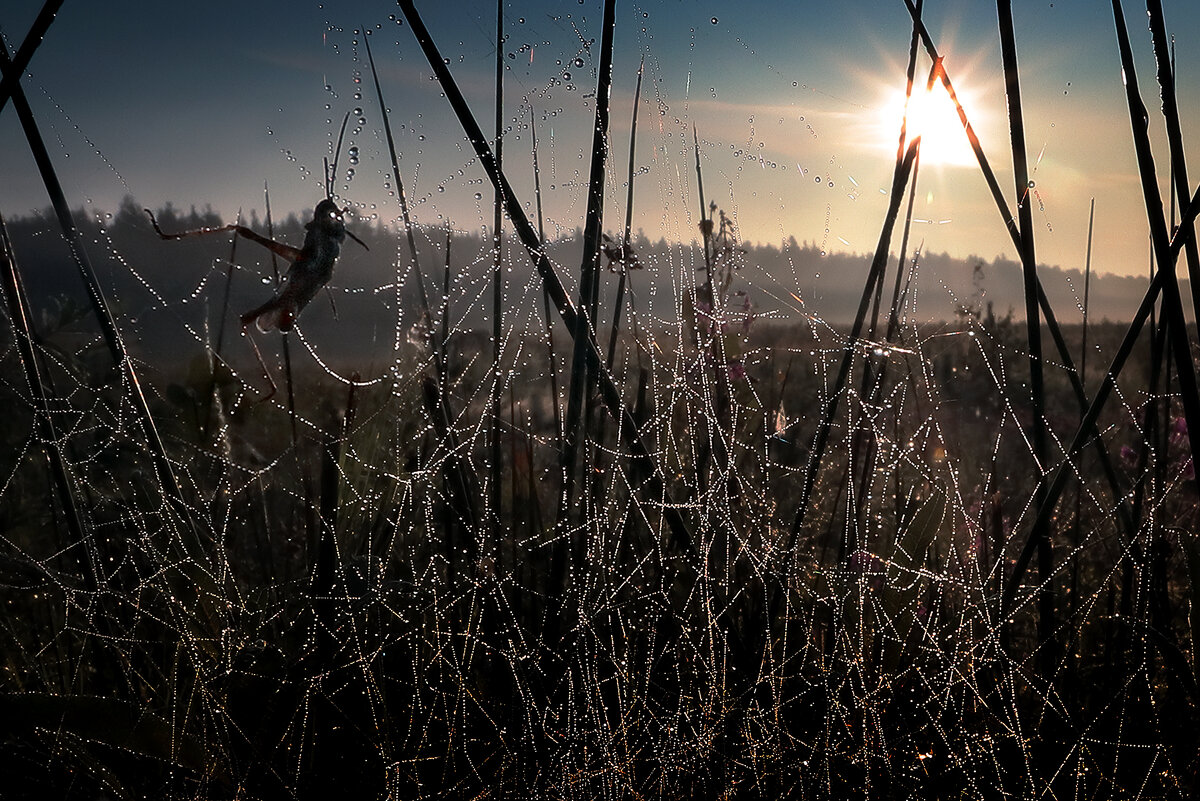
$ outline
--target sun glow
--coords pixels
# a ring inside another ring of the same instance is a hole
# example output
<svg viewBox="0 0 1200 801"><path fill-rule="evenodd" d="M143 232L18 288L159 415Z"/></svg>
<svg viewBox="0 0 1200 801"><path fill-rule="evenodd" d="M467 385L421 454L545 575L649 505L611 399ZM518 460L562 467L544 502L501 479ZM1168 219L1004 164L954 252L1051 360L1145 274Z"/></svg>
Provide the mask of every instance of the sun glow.
<svg viewBox="0 0 1200 801"><path fill-rule="evenodd" d="M977 162L954 103L942 85L936 83L929 92L917 84L907 107L907 123L908 141L920 135L922 141L920 158L922 165L963 166L974 166ZM895 152L900 122L905 113L905 96L903 90L897 90L888 97L881 110L879 125L882 140L890 152ZM973 127L979 123L972 118ZM970 108L964 101L964 107Z"/></svg>

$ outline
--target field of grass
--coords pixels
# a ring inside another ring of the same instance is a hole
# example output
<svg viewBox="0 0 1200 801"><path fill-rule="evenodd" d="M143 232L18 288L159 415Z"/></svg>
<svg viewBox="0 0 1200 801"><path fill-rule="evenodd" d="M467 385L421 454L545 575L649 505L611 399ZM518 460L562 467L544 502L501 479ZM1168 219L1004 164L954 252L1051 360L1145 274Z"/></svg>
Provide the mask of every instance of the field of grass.
<svg viewBox="0 0 1200 801"><path fill-rule="evenodd" d="M916 313L920 254L910 235L920 144L900 137L888 209L853 324L759 319L742 282L748 263L733 221L705 197L700 135L694 134L700 244L640 257L631 246L634 163L630 156L626 219L602 220L609 112L613 0L596 34L600 77L579 273L573 277L519 196L411 0L398 5L496 193L495 246L538 271L531 295L502 298L498 254L494 285L467 302L491 309L491 330L464 325L449 252L463 243L441 232L419 257L407 206L396 246L408 262L409 322L396 324L394 360L368 377L296 357L315 352L304 332L257 334L271 379L251 360L217 275L195 350L169 368L144 364L108 304L81 242L71 252L89 291L85 307L31 303L17 254L4 234L0 438L0 797L45 799L594 798L1190 798L1200 790L1200 664L1194 640L1200 571L1193 427L1200 426L1194 347L1174 264L1200 284L1194 225L1200 202L1188 187L1174 103L1163 103L1181 224L1169 227L1146 134L1119 2L1113 2L1157 271L1132 322L1059 324L1038 283L1028 192L1000 189L975 140L982 171L1024 264L1025 314L993 309L981 295L963 299L955 319L932 324ZM1008 3L999 2L1016 190L1029 183ZM909 82L951 82L913 2ZM650 274L676 282L670 315L634 302ZM62 191L50 190L65 239L78 235ZM1149 18L1157 47L1167 40L1154 0ZM397 194L405 190L387 126Z"/></svg>

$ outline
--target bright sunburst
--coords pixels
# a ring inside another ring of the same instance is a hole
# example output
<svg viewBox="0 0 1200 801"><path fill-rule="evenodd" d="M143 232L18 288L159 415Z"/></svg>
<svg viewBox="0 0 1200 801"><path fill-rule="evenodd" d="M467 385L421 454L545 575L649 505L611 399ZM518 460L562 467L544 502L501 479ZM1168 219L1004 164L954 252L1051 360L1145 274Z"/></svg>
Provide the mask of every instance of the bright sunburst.
<svg viewBox="0 0 1200 801"><path fill-rule="evenodd" d="M915 85L913 95L908 105L907 125L909 140L919 135L922 139L921 160L923 166L974 166L977 162L953 102L942 85L938 83L928 92L919 84ZM881 107L878 123L882 143L891 151L895 151L900 122L905 112L905 94L901 88L890 92ZM963 101L970 114L971 104ZM972 124L978 126L978 120L972 119Z"/></svg>

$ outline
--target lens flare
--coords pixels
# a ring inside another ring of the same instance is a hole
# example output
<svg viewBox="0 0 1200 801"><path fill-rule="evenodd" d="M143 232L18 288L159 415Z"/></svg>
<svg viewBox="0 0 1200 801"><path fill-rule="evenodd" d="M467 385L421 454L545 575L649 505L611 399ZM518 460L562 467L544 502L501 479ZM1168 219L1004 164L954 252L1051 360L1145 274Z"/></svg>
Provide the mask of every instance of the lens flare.
<svg viewBox="0 0 1200 801"><path fill-rule="evenodd" d="M918 136L922 138L921 161L923 166L935 165L969 167L977 163L955 105L941 84L935 84L929 92L917 84L907 106L907 129L909 141ZM906 112L904 90L895 90L882 106L879 121L882 142L891 152L895 151L899 125ZM963 101L975 124L976 113L972 111L967 101Z"/></svg>

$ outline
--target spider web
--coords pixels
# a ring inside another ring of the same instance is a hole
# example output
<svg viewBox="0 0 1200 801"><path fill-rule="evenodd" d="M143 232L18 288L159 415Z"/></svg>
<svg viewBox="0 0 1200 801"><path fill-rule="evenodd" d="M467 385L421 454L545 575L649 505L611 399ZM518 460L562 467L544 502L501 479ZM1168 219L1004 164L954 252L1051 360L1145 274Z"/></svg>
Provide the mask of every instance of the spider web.
<svg viewBox="0 0 1200 801"><path fill-rule="evenodd" d="M669 92L654 43L643 28L646 82L636 143L634 221L651 218L662 239L634 234L624 261L603 259L595 338L606 354L621 273L627 290L610 373L629 415L609 416L596 388L584 387L578 462L563 469L573 357L570 332L550 307L526 250L505 226L500 357L493 363L491 189L452 131L400 130L404 169L430 314L422 308L394 196L380 111L362 97L361 31L337 29L357 109L337 189L354 207L347 223L371 250L346 243L336 276L289 334L254 335L266 374L234 320L274 290L280 270L260 248L218 237L161 243L132 199L112 214L88 206L80 219L182 495L172 500L124 374L114 371L85 298L60 291L72 257L48 215L6 220L32 318L7 288L0 549L7 773L60 797L283 798L327 795L420 798L504 795L559 798L933 796L1180 797L1193 787L1195 672L1190 640L1196 491L1180 404L1150 358L1127 371L1098 430L1115 466L1116 496L1094 451L1066 458L1079 415L1068 385L1072 368L1092 390L1124 327L1093 324L1085 371L1045 351L1051 472L1065 465L1073 475L1054 522L1052 572L1028 576L1007 608L1002 590L1038 509L1024 324L989 304L987 271L955 275L928 265L916 236L884 276L898 298L856 342L847 331L871 258L842 251L856 237L838 216L865 193L821 140L820 122L801 119L817 167L783 165L760 152L763 120L748 119L736 139L701 131L697 140L711 207L697 197L689 99ZM549 49L554 69L510 70L504 166L533 217L532 126L538 129L547 257L576 299L588 184L585 169L597 58L583 19L564 18L506 42L517 63ZM739 233L739 198L754 191L748 170L788 172L815 186L793 201L779 192L778 244L753 244ZM605 176L606 229L619 242L627 147L615 125ZM853 363L820 465L808 458L847 352ZM159 210L165 231L223 224L215 212ZM457 160L443 179L420 175L434 133ZM784 87L795 83L738 36L739 55ZM298 245L309 211L272 221L275 239ZM797 243L787 229L793 215L820 220L821 241ZM441 202L464 197L479 221L453 223ZM792 530L807 471L818 470L803 526ZM649 457L631 454L628 423L636 425ZM252 211L242 223L266 232L266 213ZM680 541L669 514L685 519L691 542ZM1135 529L1122 530L1119 505L1128 505ZM1082 330L1066 330L1076 354Z"/></svg>

